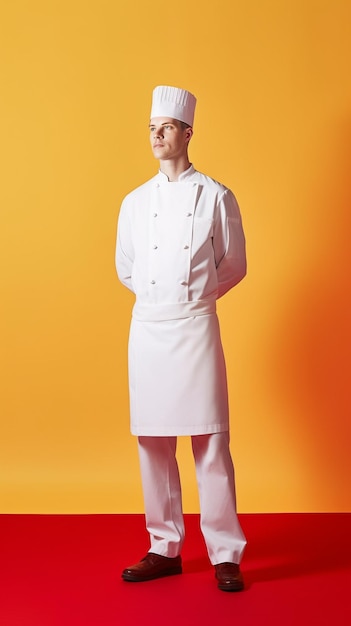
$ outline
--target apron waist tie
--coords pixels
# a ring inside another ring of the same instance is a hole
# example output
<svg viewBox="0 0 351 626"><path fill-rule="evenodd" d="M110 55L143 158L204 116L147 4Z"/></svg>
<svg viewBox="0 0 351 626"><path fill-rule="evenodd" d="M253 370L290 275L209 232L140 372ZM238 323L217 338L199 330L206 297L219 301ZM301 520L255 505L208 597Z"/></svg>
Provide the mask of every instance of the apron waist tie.
<svg viewBox="0 0 351 626"><path fill-rule="evenodd" d="M199 316L200 315L216 314L216 300L200 300L198 301L191 301L175 303L157 304L149 304L137 302L134 305L132 313L133 318L140 321L162 321L179 319Z"/></svg>

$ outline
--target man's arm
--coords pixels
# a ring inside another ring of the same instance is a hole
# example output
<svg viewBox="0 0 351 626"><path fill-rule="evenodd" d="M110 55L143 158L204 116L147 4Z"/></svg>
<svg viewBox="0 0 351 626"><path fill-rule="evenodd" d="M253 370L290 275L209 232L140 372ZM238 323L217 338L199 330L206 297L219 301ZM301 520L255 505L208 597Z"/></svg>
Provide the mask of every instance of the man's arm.
<svg viewBox="0 0 351 626"><path fill-rule="evenodd" d="M218 210L215 222L215 228L213 241L218 279L218 298L222 296L244 278L247 269L246 256L245 239L239 207L233 193L227 188L219 199L217 210Z"/></svg>
<svg viewBox="0 0 351 626"><path fill-rule="evenodd" d="M131 227L127 209L126 202L123 201L120 212L118 222L116 248L115 261L117 273L120 281L130 290L134 292L131 279L133 266L134 252L131 234Z"/></svg>

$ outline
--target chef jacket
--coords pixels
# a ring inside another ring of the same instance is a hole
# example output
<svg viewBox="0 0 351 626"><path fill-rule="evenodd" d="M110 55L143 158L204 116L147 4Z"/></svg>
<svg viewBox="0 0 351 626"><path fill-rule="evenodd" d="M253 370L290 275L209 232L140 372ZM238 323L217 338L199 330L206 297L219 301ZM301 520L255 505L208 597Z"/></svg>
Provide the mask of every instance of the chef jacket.
<svg viewBox="0 0 351 626"><path fill-rule="evenodd" d="M246 274L245 238L238 204L230 189L198 171L192 165L174 182L169 182L167 176L161 172L126 196L122 203L118 223L116 254L117 273L122 283L136 295L133 311L129 343L129 383L132 433L139 435L162 436L189 434L204 434L228 429L228 398L225 366L216 309L216 300L240 281Z"/></svg>

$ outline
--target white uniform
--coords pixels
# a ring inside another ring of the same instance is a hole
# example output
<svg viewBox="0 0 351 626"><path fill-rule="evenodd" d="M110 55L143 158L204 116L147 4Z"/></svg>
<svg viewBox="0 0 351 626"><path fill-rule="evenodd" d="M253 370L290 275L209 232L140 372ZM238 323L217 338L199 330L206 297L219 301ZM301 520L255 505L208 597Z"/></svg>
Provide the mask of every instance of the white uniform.
<svg viewBox="0 0 351 626"><path fill-rule="evenodd" d="M117 271L121 282L136 294L129 344L129 372L132 434L157 436L206 434L228 430L228 406L225 367L216 312L216 300L242 279L246 272L245 242L238 205L230 190L191 167L172 184L162 172L129 194L123 201L119 219L116 258Z"/></svg>
<svg viewBox="0 0 351 626"><path fill-rule="evenodd" d="M226 372L216 311L216 300L241 280L246 274L245 240L238 206L234 196L229 189L191 167L173 183L161 172L126 196L122 204L119 218L116 252L116 267L121 282L136 294L129 339L129 379L132 434L138 435L147 527L150 534L152 551L170 557L179 555L184 537L179 476L175 455L177 435L191 435L200 494L201 524L211 562L240 562L246 542L236 515L234 472L229 450L229 426Z"/></svg>

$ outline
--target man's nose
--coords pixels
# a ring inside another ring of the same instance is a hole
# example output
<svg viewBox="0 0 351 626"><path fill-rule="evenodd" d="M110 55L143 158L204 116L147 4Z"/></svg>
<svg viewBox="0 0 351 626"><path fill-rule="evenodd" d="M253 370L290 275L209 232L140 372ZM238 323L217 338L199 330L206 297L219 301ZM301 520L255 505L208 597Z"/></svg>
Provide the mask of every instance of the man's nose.
<svg viewBox="0 0 351 626"><path fill-rule="evenodd" d="M163 136L163 129L161 128L154 130L154 138L162 138Z"/></svg>

